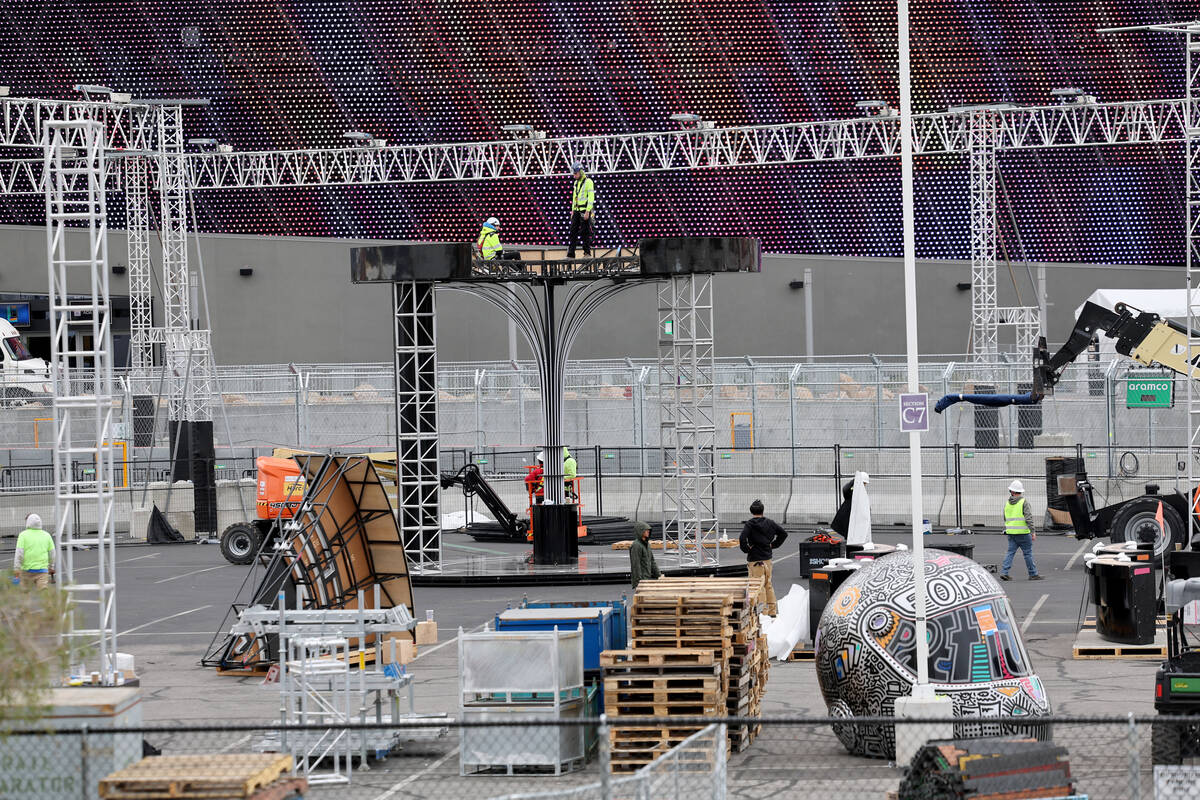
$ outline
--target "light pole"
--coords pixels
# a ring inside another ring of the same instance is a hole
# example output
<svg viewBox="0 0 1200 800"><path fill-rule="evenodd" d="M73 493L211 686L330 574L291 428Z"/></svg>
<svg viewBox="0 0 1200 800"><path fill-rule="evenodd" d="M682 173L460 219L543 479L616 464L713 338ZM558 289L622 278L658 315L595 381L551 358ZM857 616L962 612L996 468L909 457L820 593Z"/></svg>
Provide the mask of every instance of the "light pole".
<svg viewBox="0 0 1200 800"><path fill-rule="evenodd" d="M898 36L904 271L908 388L909 395L919 392L919 375L916 296L912 121L908 0L898 0ZM910 697L896 699L895 716L922 719L952 716L952 702L948 696L937 697L929 681L928 670L927 605L924 563L920 431L909 430L909 445L913 542L912 551L915 598L915 632L917 655L917 682ZM906 764L924 743L933 738L952 738L952 725L948 722L915 729L911 727L895 726L896 764Z"/></svg>

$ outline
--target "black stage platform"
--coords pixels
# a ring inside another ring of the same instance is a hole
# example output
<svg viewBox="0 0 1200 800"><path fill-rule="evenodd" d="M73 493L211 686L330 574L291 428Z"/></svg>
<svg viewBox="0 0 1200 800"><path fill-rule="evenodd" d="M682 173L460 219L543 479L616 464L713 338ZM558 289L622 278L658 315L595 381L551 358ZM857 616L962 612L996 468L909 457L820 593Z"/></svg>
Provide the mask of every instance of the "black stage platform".
<svg viewBox="0 0 1200 800"><path fill-rule="evenodd" d="M630 559L628 550L609 550L582 552L576 565L536 565L531 563L532 547L525 543L491 542L487 548L466 545L467 536L445 531L443 542L443 559L441 573L411 573L410 578L413 586L496 586L628 584L630 580ZM720 564L715 566L682 568L675 566L676 558L671 552L655 551L655 557L662 573L668 576L709 576L734 577L747 575L745 556L736 547L719 550Z"/></svg>
<svg viewBox="0 0 1200 800"><path fill-rule="evenodd" d="M584 515L583 522L588 531L586 536L579 538L578 543L582 546L609 546L620 541L630 541L634 538L633 529L633 521L625 517L608 516L602 517ZM461 531L472 537L476 542L487 543L513 542L518 543L526 541L523 537L511 537L498 522L473 522ZM661 521L646 521L651 529L652 539L661 536Z"/></svg>

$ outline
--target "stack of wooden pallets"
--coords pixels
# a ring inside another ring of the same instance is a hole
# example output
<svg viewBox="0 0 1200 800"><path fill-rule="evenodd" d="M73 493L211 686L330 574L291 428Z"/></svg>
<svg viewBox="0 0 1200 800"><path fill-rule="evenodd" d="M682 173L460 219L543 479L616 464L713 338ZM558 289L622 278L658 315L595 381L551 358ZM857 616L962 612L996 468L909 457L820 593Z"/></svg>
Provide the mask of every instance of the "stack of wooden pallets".
<svg viewBox="0 0 1200 800"><path fill-rule="evenodd" d="M701 650L711 654L713 668L719 675L720 689L713 716L759 717L768 673L767 645L759 624L761 581L751 578L662 578L640 583L633 600L630 615L631 635L630 644L633 653L655 652L663 664L667 663L668 653ZM606 667L605 683L606 713L616 720L611 742L629 741L620 728L620 716L636 716L631 712L638 706L610 702L608 695L608 671ZM746 749L758 733L760 725L747 723L729 729L730 745L735 752ZM640 707L644 714L682 717L680 702L653 711L644 704ZM673 730L673 736L660 736L660 745L694 731L695 727Z"/></svg>
<svg viewBox="0 0 1200 800"><path fill-rule="evenodd" d="M633 771L649 763L705 726L694 722L684 723L683 718L725 716L724 668L711 649L671 647L602 652L600 657L603 674L605 713L613 721L609 733L611 769L615 772ZM653 725L622 725L620 719L633 717L658 717Z"/></svg>

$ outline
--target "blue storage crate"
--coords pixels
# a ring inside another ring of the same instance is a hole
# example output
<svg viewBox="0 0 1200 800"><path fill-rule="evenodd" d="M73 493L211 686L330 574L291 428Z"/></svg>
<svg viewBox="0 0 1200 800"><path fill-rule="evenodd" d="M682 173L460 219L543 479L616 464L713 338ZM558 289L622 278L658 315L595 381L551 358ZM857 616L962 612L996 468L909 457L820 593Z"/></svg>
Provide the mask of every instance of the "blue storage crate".
<svg viewBox="0 0 1200 800"><path fill-rule="evenodd" d="M610 649L623 650L628 648L628 622L627 599L623 596L618 600L606 601L602 600L584 601L559 601L531 603L527 601L522 603L521 608L612 608L612 614L610 620Z"/></svg>
<svg viewBox="0 0 1200 800"><path fill-rule="evenodd" d="M602 651L612 649L611 626L612 609L608 607L587 607L581 608L562 607L558 608L528 608L508 609L495 617L495 630L504 632L526 631L575 630L581 626L583 631L583 666L585 670L599 668L599 656Z"/></svg>

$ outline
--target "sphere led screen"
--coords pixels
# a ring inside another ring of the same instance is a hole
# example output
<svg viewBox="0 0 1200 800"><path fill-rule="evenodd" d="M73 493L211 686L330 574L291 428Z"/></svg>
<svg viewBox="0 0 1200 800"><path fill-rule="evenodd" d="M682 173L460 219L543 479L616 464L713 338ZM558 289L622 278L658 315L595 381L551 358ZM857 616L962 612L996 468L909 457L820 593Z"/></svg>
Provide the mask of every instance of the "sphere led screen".
<svg viewBox="0 0 1200 800"><path fill-rule="evenodd" d="M859 117L858 101L897 102L895 2L815 0L503 0L224 2L54 2L8 3L0 11L0 80L15 96L76 97L75 84L103 84L144 98L206 97L212 105L185 112L188 138L214 138L239 150L346 146L344 132L361 131L399 145L504 139L503 124L528 124L552 137L671 129L670 114L691 112L724 127ZM1099 4L1077 0L917 0L911 4L914 106L919 113L976 103L1052 104L1056 87L1077 87L1105 102L1183 97L1183 45L1179 37L1156 34L1100 35L1096 28L1200 18L1200 2ZM602 245L630 244L647 235L732 235L760 237L766 252L895 257L901 250L898 164L887 160L597 176L597 238ZM1183 153L1177 144L1002 153L999 186L1001 255L1010 259L1176 265L1183 261ZM205 232L471 241L489 215L501 218L506 243L564 243L569 222L568 178L426 185L351 186L196 192L198 224ZM946 156L918 158L916 169L918 255L928 258L969 258L966 158ZM0 223L41 224L41 199L0 196ZM123 227L121 202L109 204L111 227Z"/></svg>

